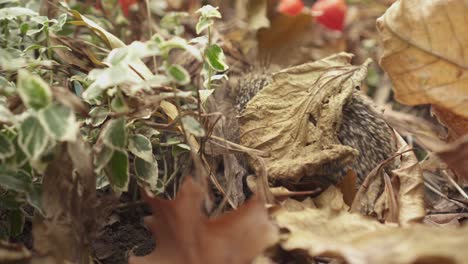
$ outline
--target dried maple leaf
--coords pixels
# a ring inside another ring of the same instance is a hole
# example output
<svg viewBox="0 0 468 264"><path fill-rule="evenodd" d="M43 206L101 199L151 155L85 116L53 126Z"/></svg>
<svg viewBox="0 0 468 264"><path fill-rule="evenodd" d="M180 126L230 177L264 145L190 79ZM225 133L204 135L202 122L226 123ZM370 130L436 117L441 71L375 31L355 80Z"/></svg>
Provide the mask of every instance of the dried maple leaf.
<svg viewBox="0 0 468 264"><path fill-rule="evenodd" d="M262 202L255 197L235 211L210 219L202 211L202 203L204 192L201 186L193 181L191 177L187 177L178 193L176 199L171 201L145 195L145 199L152 209L153 215L144 219L151 230L156 241L156 249L148 255L143 257L132 256L129 260L129 264L169 263L173 264L182 263L200 264L235 263L249 263L266 248L277 241L277 230L270 221L266 210Z"/></svg>
<svg viewBox="0 0 468 264"><path fill-rule="evenodd" d="M463 118L468 118L468 108L466 107L468 95L468 58L464 55L468 53L468 28L466 24L466 13L468 9L468 2L463 0L434 0L430 1L420 0L403 0L395 2L384 15L377 20L377 25L383 45L384 52L379 63L389 75L392 81L396 99L405 104L413 105L430 103L446 109ZM452 125L459 125L455 121Z"/></svg>

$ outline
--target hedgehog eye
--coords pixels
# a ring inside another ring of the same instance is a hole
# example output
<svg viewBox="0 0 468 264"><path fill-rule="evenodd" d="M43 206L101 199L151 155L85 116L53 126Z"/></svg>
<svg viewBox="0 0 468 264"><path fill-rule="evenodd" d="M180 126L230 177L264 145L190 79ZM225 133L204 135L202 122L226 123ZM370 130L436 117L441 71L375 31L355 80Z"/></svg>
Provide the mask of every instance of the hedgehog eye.
<svg viewBox="0 0 468 264"><path fill-rule="evenodd" d="M355 86L356 91L357 90L361 90L361 88L358 84L357 86Z"/></svg>

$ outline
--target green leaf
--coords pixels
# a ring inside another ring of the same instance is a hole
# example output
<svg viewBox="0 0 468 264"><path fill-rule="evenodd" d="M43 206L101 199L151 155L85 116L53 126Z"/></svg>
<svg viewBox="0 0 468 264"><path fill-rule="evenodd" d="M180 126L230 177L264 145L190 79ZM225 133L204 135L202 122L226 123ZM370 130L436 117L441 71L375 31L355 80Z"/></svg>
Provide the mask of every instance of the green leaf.
<svg viewBox="0 0 468 264"><path fill-rule="evenodd" d="M55 139L59 141L75 141L79 130L79 126L76 120L75 114L68 108L62 105L58 104L52 104L47 107L39 111L38 117L44 127L48 133L48 135Z"/></svg>
<svg viewBox="0 0 468 264"><path fill-rule="evenodd" d="M9 109L5 106L1 104L0 105L0 122L7 123L13 123L16 121L14 116Z"/></svg>
<svg viewBox="0 0 468 264"><path fill-rule="evenodd" d="M67 15L65 12L58 17L58 21L51 26L50 25L49 30L53 32L57 32L61 30L62 30L63 25L66 23L67 19Z"/></svg>
<svg viewBox="0 0 468 264"><path fill-rule="evenodd" d="M127 145L127 134L125 126L125 121L122 117L117 119L111 120L110 119L102 131L103 137L103 141L105 145L113 149L117 149L123 151L124 151Z"/></svg>
<svg viewBox="0 0 468 264"><path fill-rule="evenodd" d="M8 217L9 229L10 236L14 237L19 235L22 233L25 221L25 217L22 211L18 209L19 210L12 210L7 212Z"/></svg>
<svg viewBox="0 0 468 264"><path fill-rule="evenodd" d="M220 46L216 44L213 44L207 48L206 51L206 58L208 63L211 68L218 72L222 72L227 70L229 68L225 61L226 60L223 51Z"/></svg>
<svg viewBox="0 0 468 264"><path fill-rule="evenodd" d="M201 16L209 18L221 18L221 14L218 10L218 7L216 7L216 8L210 5L205 5L197 10L196 13L200 13Z"/></svg>
<svg viewBox="0 0 468 264"><path fill-rule="evenodd" d="M7 158L11 157L15 154L15 150L14 145L3 133L0 133L0 160L3 160Z"/></svg>
<svg viewBox="0 0 468 264"><path fill-rule="evenodd" d="M196 25L196 33L199 34L204 30L213 25L214 23L212 19L204 16L200 16L200 17Z"/></svg>
<svg viewBox="0 0 468 264"><path fill-rule="evenodd" d="M137 157L151 163L151 162L155 162L155 160L153 154L152 144L148 138L140 134L135 134L137 135L132 135L129 139L129 145L128 147L129 151Z"/></svg>
<svg viewBox="0 0 468 264"><path fill-rule="evenodd" d="M49 138L45 130L38 119L34 116L29 116L22 122L19 128L18 135L18 145L26 155L28 158L35 159L39 158L39 157L46 148Z"/></svg>
<svg viewBox="0 0 468 264"><path fill-rule="evenodd" d="M96 171L99 172L106 166L112 157L113 155L113 149L109 148L104 145L97 155L95 156L95 160L94 162L96 167Z"/></svg>
<svg viewBox="0 0 468 264"><path fill-rule="evenodd" d="M190 81L190 76L186 69L179 65L172 65L168 67L167 71L172 80L174 80L177 84L182 85L187 85Z"/></svg>
<svg viewBox="0 0 468 264"><path fill-rule="evenodd" d="M129 108L121 92L117 92L117 93L111 102L111 109L118 113L125 113L129 111Z"/></svg>
<svg viewBox="0 0 468 264"><path fill-rule="evenodd" d="M46 107L52 100L52 94L49 86L43 79L36 75L32 74L26 70L20 69L18 72L18 77L17 90L24 104L29 108L37 110Z"/></svg>
<svg viewBox="0 0 468 264"><path fill-rule="evenodd" d="M194 136L201 137L205 136L205 132L202 126L201 125L194 117L190 116L183 116L181 120L185 130L194 135Z"/></svg>
<svg viewBox="0 0 468 264"><path fill-rule="evenodd" d="M106 107L94 107L89 113L90 118L86 119L86 124L95 127L102 125L107 118L109 114L109 109Z"/></svg>
<svg viewBox="0 0 468 264"><path fill-rule="evenodd" d="M0 185L4 188L8 190L12 190L23 193L28 193L31 189L31 176L25 172L21 170L20 171L16 171L8 169L1 165L0 170Z"/></svg>
<svg viewBox="0 0 468 264"><path fill-rule="evenodd" d="M126 152L118 150L114 150L112 157L105 168L106 174L110 181L113 188L118 191L127 191L128 187L129 179L129 165L128 156Z"/></svg>
<svg viewBox="0 0 468 264"><path fill-rule="evenodd" d="M6 8L1 8L0 11L0 20L4 19L11 20L21 16L38 16L38 13L30 9L21 7L8 7Z"/></svg>
<svg viewBox="0 0 468 264"><path fill-rule="evenodd" d="M144 160L137 157L134 161L135 171L136 176L141 180L149 185L151 191L156 191L157 189L158 173L158 166L156 161L155 160L152 162L148 162Z"/></svg>
<svg viewBox="0 0 468 264"><path fill-rule="evenodd" d="M27 199L28 203L32 206L42 214L43 214L42 205L42 185L40 184L33 184L30 191L27 194Z"/></svg>
<svg viewBox="0 0 468 264"><path fill-rule="evenodd" d="M167 57L171 49L178 48L183 49L190 53L193 56L199 61L202 61L202 58L200 50L196 48L197 47L191 45L184 39L176 36L170 39L159 44L159 47L161 50Z"/></svg>

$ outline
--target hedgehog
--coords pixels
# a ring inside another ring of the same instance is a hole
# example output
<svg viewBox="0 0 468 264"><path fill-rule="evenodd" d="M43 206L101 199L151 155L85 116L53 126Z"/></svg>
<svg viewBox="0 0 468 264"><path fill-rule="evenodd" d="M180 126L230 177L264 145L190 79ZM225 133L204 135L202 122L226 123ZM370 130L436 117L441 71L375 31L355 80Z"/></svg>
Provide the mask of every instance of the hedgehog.
<svg viewBox="0 0 468 264"><path fill-rule="evenodd" d="M327 164L324 169L325 173L332 176L327 184L335 184L340 181L350 168L357 174L357 187L361 184L367 175L383 161L392 156L396 150L396 146L392 128L386 123L381 113L369 98L359 90L356 90L349 101L343 106L342 113L342 122L337 135L338 139L341 144L351 147L359 151L359 154L353 162L346 166L336 163ZM271 75L264 70L251 70L240 78L231 93L234 98L236 109L240 115L247 104L255 95L272 81Z"/></svg>

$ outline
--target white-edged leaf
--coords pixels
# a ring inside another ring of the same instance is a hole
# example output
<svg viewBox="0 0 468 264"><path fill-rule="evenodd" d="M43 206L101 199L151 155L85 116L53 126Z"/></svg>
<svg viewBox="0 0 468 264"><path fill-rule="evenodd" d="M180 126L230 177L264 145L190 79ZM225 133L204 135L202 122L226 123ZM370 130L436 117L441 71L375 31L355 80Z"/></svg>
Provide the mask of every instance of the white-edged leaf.
<svg viewBox="0 0 468 264"><path fill-rule="evenodd" d="M155 160L152 162L148 162L145 160L136 157L134 161L135 173L138 178L148 184L152 192L157 190L158 173L159 175L157 162Z"/></svg>
<svg viewBox="0 0 468 264"><path fill-rule="evenodd" d="M122 118L117 118L119 119L110 120L106 125L101 132L103 136L103 142L107 147L124 151L127 145L127 134L125 126L125 120Z"/></svg>
<svg viewBox="0 0 468 264"><path fill-rule="evenodd" d="M37 110L45 107L51 103L52 99L52 93L50 88L44 80L38 76L32 74L26 70L20 69L18 72L17 90L24 104L29 108Z"/></svg>
<svg viewBox="0 0 468 264"><path fill-rule="evenodd" d="M98 155L95 155L94 165L96 166L95 171L99 174L106 166L112 157L113 155L114 150L111 148L107 147L104 145L100 151L99 150Z"/></svg>
<svg viewBox="0 0 468 264"><path fill-rule="evenodd" d="M185 130L194 135L194 136L201 137L205 136L205 132L202 126L201 125L194 117L190 116L187 115L187 116L182 117L181 120Z"/></svg>
<svg viewBox="0 0 468 264"><path fill-rule="evenodd" d="M49 138L47 132L41 124L37 117L30 115L21 123L18 132L18 144L19 146L27 157L33 159L37 159L43 152L46 148Z"/></svg>
<svg viewBox="0 0 468 264"><path fill-rule="evenodd" d="M187 71L186 69L179 65L172 65L168 67L167 72L171 79L176 83L180 85L187 85L189 82L190 84L190 75Z"/></svg>
<svg viewBox="0 0 468 264"><path fill-rule="evenodd" d="M0 133L0 160L3 160L7 158L12 157L15 153L15 148L13 143L2 133Z"/></svg>
<svg viewBox="0 0 468 264"><path fill-rule="evenodd" d="M30 9L21 7L6 7L0 9L0 20L7 19L7 20L11 20L18 17L23 16L36 16L40 15L36 12Z"/></svg>
<svg viewBox="0 0 468 264"><path fill-rule="evenodd" d="M204 16L200 16L200 17L196 25L196 33L199 34L204 30L213 25L214 23L212 19Z"/></svg>
<svg viewBox="0 0 468 264"><path fill-rule="evenodd" d="M219 45L215 44L211 44L206 50L206 59L208 63L211 68L218 72L222 72L227 70L229 68L225 61L226 61L226 59L224 53L222 49Z"/></svg>
<svg viewBox="0 0 468 264"><path fill-rule="evenodd" d="M124 151L114 150L111 158L105 167L105 171L108 178L114 190L119 191L128 191L129 175L129 167L128 154Z"/></svg>
<svg viewBox="0 0 468 264"><path fill-rule="evenodd" d="M171 49L178 48L183 49L190 53L193 56L199 61L202 61L202 58L200 50L194 46L190 45L185 39L176 36L170 39L159 44L160 49L163 53L168 54Z"/></svg>
<svg viewBox="0 0 468 264"><path fill-rule="evenodd" d="M85 122L86 122L87 125L91 125L94 127L96 127L102 125L107 118L109 114L109 109L105 107L97 106L99 107L94 107L89 113L90 118L87 118Z"/></svg>
<svg viewBox="0 0 468 264"><path fill-rule="evenodd" d="M59 104L52 104L47 107L39 111L38 116L41 123L46 130L49 136L59 141L75 141L79 130L79 126L76 120L75 114L69 108Z"/></svg>
<svg viewBox="0 0 468 264"><path fill-rule="evenodd" d="M153 154L152 144L148 138L140 134L136 134L131 136L130 135L128 148L131 153L140 158L150 163L155 162L155 160Z"/></svg>
<svg viewBox="0 0 468 264"><path fill-rule="evenodd" d="M203 89L199 90L201 102L204 103L205 103L208 98L214 91L214 89Z"/></svg>
<svg viewBox="0 0 468 264"><path fill-rule="evenodd" d="M205 5L197 10L196 13L199 13L201 16L209 18L221 18L221 14L218 10L218 7L214 7L210 5Z"/></svg>
<svg viewBox="0 0 468 264"><path fill-rule="evenodd" d="M16 120L13 114L7 107L2 104L0 104L0 122L7 123L15 123L16 121Z"/></svg>

